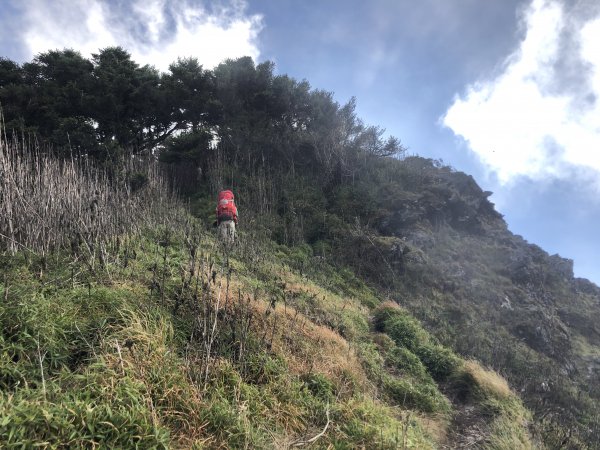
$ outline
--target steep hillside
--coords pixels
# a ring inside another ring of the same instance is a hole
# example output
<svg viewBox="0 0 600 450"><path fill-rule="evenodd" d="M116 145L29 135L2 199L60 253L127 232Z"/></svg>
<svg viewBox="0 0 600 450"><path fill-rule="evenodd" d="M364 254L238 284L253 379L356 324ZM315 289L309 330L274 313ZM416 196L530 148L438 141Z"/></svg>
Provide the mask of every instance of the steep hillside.
<svg viewBox="0 0 600 450"><path fill-rule="evenodd" d="M429 330L462 355L475 357L502 372L534 411L545 431L549 445L559 448L580 448L585 445L572 437L578 436L595 448L599 433L598 383L600 290L587 280L573 277L573 261L553 255L511 233L487 199L489 193L483 192L469 176L438 166L425 192L414 193L418 198L398 206L379 231L394 238L392 248L402 248L401 252L389 252L389 264L399 265L396 299L424 322Z"/></svg>
<svg viewBox="0 0 600 450"><path fill-rule="evenodd" d="M277 241L290 243L306 240L314 253L340 267L348 267L378 292L406 308L439 340L462 356L476 358L504 375L534 413L536 424L549 448L597 448L600 419L598 404L598 315L600 311L599 289L587 280L573 278L572 261L547 253L510 232L501 216L488 200L490 193L482 191L471 177L431 160L413 157L402 159L379 159L353 178L332 186L318 187L321 181L310 176L279 184L282 194L272 202L279 208L276 214L265 212L268 219L256 219L267 223ZM254 177L238 186L252 204Z"/></svg>
<svg viewBox="0 0 600 450"><path fill-rule="evenodd" d="M123 240L119 251L111 255L111 262L90 271L81 261L57 254L43 270L36 258L17 255L2 260L4 280L0 293L1 351L0 439L6 448L43 447L138 446L142 448L290 448L308 445L319 448L440 448L466 438L479 442L486 448L533 448L527 427L532 418L503 380L472 362L464 362L425 332L407 312L380 301L376 294L348 272L339 272L303 248L291 249L245 233L230 255L224 254L211 235L194 226L194 219L182 218L182 233L168 228L149 229L138 238ZM465 410L472 416L467 423L452 422L465 418ZM310 272L296 268L312 265ZM476 431L468 428L477 422Z"/></svg>
<svg viewBox="0 0 600 450"><path fill-rule="evenodd" d="M0 133L0 240L2 255L2 408L11 414L0 420L0 433L14 445L82 446L136 437L140 446L277 447L310 445L341 448L380 447L597 448L600 441L599 318L600 288L573 277L572 263L515 237L473 178L435 161L408 155L399 140L357 118L355 98L340 106L332 94L275 72L273 62L255 63L250 57L228 60L207 71L194 59L177 60L166 74L135 63L123 48L106 48L88 60L74 50L50 51L23 65L0 58L0 99L8 132ZM240 210L242 237L233 252L226 256L210 234L216 194L223 188L234 189ZM481 368L487 366L505 377L512 392L498 375ZM521 398L532 413L531 420L515 394Z"/></svg>
<svg viewBox="0 0 600 450"><path fill-rule="evenodd" d="M467 442L491 449L534 448L532 417L504 379L475 362L464 360L430 334L407 311L384 299L349 270L334 265L304 244L291 247L270 240L269 229L259 223L247 228L231 249L219 243L205 221L192 217L169 191L160 165L151 158L127 158L108 168L80 159L60 160L37 149L20 148L13 142L0 141L0 165L3 175L0 202L5 214L0 222L2 283L0 287L0 440L3 448L299 448L455 448Z"/></svg>

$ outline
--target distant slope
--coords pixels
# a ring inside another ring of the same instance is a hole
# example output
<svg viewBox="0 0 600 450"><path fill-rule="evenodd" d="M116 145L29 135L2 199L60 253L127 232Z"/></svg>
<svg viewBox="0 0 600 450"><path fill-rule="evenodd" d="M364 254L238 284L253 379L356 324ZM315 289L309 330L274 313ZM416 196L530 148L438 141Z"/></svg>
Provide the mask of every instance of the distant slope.
<svg viewBox="0 0 600 450"><path fill-rule="evenodd" d="M586 445L576 440L575 435L589 443L591 449L597 447L599 428L598 389L600 353L600 289L588 280L573 277L573 261L552 255L512 234L486 199L487 195L468 176L440 167L434 173L425 191L417 192L417 199L400 204L380 232L396 238L397 245L405 249L401 254L390 254L389 263L401 260L403 269L398 278L398 301L426 323L428 329L461 354L473 356L502 372L535 412L552 448L582 448Z"/></svg>

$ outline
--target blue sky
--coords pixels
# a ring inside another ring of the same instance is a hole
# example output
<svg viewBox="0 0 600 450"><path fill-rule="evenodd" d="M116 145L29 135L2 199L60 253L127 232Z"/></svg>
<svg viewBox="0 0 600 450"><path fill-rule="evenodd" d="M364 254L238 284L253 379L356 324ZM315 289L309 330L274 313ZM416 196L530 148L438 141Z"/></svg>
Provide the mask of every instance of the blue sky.
<svg viewBox="0 0 600 450"><path fill-rule="evenodd" d="M106 45L123 45L142 63L150 63L163 70L179 56L196 56L208 68L225 58L250 55L257 61L274 60L277 72L308 80L313 87L333 91L341 104L356 96L359 114L367 123L381 126L400 139L410 152L440 160L474 176L483 189L495 192L491 199L508 222L510 230L551 252L575 260L575 274L600 283L600 237L597 232L600 215L600 4L595 0L416 0L336 0L322 1L278 0L223 0L215 3L198 0L29 0L0 0L0 55L22 62L47 49L72 47L87 55Z"/></svg>

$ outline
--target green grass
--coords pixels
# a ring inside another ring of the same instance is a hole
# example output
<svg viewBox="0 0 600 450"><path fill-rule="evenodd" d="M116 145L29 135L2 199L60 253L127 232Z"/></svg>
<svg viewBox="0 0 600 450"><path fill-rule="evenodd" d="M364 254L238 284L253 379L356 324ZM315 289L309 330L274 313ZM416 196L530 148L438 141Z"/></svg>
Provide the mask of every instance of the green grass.
<svg viewBox="0 0 600 450"><path fill-rule="evenodd" d="M459 363L459 358L449 349L437 343L433 337L406 311L387 303L375 310L374 321L377 330L386 333L400 347L408 350L418 357L433 379L437 381L444 381L455 371Z"/></svg>
<svg viewBox="0 0 600 450"><path fill-rule="evenodd" d="M230 275L212 235L198 226L194 236L158 228L123 241L106 266L91 267L66 255L55 255L40 274L39 262L21 257L1 260L7 271L6 283L0 288L0 326L0 439L7 448L47 447L52 448L126 447L151 448L280 448L318 436L314 448L435 448L440 437L427 428L425 418L448 417L453 408L436 383L455 370L458 358L438 343L405 311L381 303L375 292L347 270L340 270L316 257L309 246L286 248L259 236L246 236L229 257ZM204 369L204 348L196 320L204 318L207 304L218 298L218 286L229 286L229 296L215 322L216 331L208 373ZM203 271L199 283L194 283L189 249L195 246L195 271ZM245 337L240 334L246 319L248 324Z"/></svg>

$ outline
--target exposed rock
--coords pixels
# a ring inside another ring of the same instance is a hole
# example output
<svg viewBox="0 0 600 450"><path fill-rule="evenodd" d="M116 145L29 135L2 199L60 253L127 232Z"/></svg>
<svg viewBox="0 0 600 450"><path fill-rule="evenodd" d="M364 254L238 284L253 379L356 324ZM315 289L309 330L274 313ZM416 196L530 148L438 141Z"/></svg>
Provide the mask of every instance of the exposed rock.
<svg viewBox="0 0 600 450"><path fill-rule="evenodd" d="M581 293L592 295L598 297L599 302L600 304L600 288L591 282L587 279L583 278L576 278L572 281L576 292Z"/></svg>
<svg viewBox="0 0 600 450"><path fill-rule="evenodd" d="M514 309L512 305L511 300L507 297L509 296L504 296L504 297L500 306L502 308L509 309L507 310L512 310Z"/></svg>
<svg viewBox="0 0 600 450"><path fill-rule="evenodd" d="M435 245L436 241L435 237L433 233L417 229L406 234L405 238L407 242L408 242L414 246L419 248L423 250L430 249Z"/></svg>

